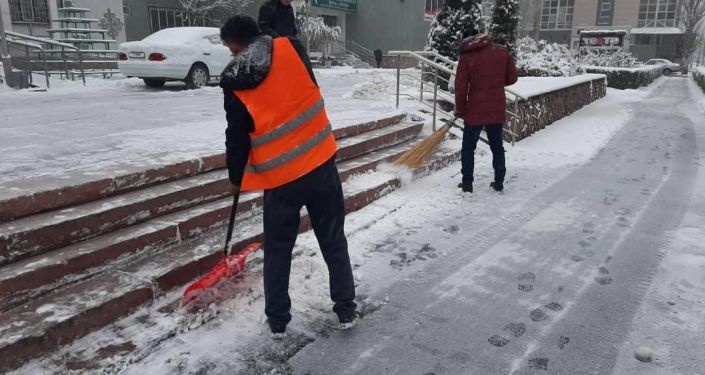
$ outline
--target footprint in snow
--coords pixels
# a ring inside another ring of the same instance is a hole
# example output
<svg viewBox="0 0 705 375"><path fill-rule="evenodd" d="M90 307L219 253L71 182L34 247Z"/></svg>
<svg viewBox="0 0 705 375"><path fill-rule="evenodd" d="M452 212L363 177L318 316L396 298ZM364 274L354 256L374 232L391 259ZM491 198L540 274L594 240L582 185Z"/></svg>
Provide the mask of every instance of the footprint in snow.
<svg viewBox="0 0 705 375"><path fill-rule="evenodd" d="M534 290L533 282L535 281L536 277L534 273L530 272L526 273L518 276L518 290L524 292L530 292Z"/></svg>
<svg viewBox="0 0 705 375"><path fill-rule="evenodd" d="M608 285L612 283L613 279L609 271L606 267L603 266L598 269L598 274L595 278L595 280L598 284L603 285Z"/></svg>

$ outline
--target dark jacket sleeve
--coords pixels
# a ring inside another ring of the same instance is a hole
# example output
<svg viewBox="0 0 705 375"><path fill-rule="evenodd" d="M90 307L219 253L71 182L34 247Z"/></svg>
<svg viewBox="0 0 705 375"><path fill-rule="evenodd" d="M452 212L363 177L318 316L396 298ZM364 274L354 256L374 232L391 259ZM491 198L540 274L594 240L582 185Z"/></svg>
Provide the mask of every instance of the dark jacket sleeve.
<svg viewBox="0 0 705 375"><path fill-rule="evenodd" d="M306 49L303 45L298 39L292 37L288 37L294 47L299 57L306 67L313 82L318 86L318 85L312 66L312 64L308 55Z"/></svg>
<svg viewBox="0 0 705 375"><path fill-rule="evenodd" d="M466 60L467 58L464 54L460 59L457 70L455 78L455 112L460 114L464 114L466 109L467 103L467 99L469 87L469 79L470 79L468 70L466 68Z"/></svg>
<svg viewBox="0 0 705 375"><path fill-rule="evenodd" d="M516 66L511 55L509 55L507 61L507 63L505 75L505 86L510 86L514 84L518 81L518 74Z"/></svg>
<svg viewBox="0 0 705 375"><path fill-rule="evenodd" d="M250 132L254 131L254 123L249 113L243 103L236 97L232 91L224 89L226 117L228 122L226 133L226 160L230 182L234 185L239 187L242 183L245 168L249 159L251 147Z"/></svg>
<svg viewBox="0 0 705 375"><path fill-rule="evenodd" d="M274 16L275 9L273 7L270 1L261 6L259 11L258 22L259 27L262 32L275 38L280 36L271 26Z"/></svg>

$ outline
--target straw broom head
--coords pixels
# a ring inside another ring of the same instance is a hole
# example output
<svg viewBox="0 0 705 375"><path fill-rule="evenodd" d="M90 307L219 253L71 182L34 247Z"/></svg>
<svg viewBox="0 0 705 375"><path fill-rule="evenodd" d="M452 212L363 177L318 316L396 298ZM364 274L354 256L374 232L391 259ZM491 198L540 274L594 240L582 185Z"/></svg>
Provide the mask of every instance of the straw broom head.
<svg viewBox="0 0 705 375"><path fill-rule="evenodd" d="M439 145L444 139L450 128L449 124L446 124L435 132L425 140L406 152L393 162L396 165L401 165L412 168L418 168L424 165L427 160L435 153Z"/></svg>

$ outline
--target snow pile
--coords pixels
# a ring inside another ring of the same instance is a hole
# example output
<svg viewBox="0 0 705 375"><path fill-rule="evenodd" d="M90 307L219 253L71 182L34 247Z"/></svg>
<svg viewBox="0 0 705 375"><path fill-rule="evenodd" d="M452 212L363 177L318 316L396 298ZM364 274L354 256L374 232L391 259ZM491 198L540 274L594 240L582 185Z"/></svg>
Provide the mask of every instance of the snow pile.
<svg viewBox="0 0 705 375"><path fill-rule="evenodd" d="M554 43L550 44L543 40L537 42L528 36L518 41L517 50L517 66L520 76L547 77L565 77L574 75L578 71L578 66L570 51L566 46Z"/></svg>
<svg viewBox="0 0 705 375"><path fill-rule="evenodd" d="M355 85L350 93L347 97L355 99L370 100L383 99L387 99L390 95L394 95L396 92L396 79L390 75L380 75L373 78Z"/></svg>

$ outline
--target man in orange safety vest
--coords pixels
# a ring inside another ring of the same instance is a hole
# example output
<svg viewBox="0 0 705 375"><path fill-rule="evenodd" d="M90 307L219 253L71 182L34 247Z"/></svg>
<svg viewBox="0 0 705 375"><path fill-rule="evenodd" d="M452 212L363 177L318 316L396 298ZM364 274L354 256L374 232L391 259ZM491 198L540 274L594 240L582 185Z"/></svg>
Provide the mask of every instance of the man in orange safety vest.
<svg viewBox="0 0 705 375"><path fill-rule="evenodd" d="M356 315L355 288L344 229L345 211L342 185L335 162L337 147L321 94L305 49L298 40L286 37L273 39L261 33L254 19L240 15L229 19L221 30L221 39L234 55L234 59L223 72L220 85L223 89L228 127L226 131L226 149L229 178L235 189L246 191L264 190L264 269L265 313L273 336L280 339L291 319L291 303L288 293L292 253L299 229L301 208L305 206L329 271L330 292L342 329L353 327Z"/></svg>

